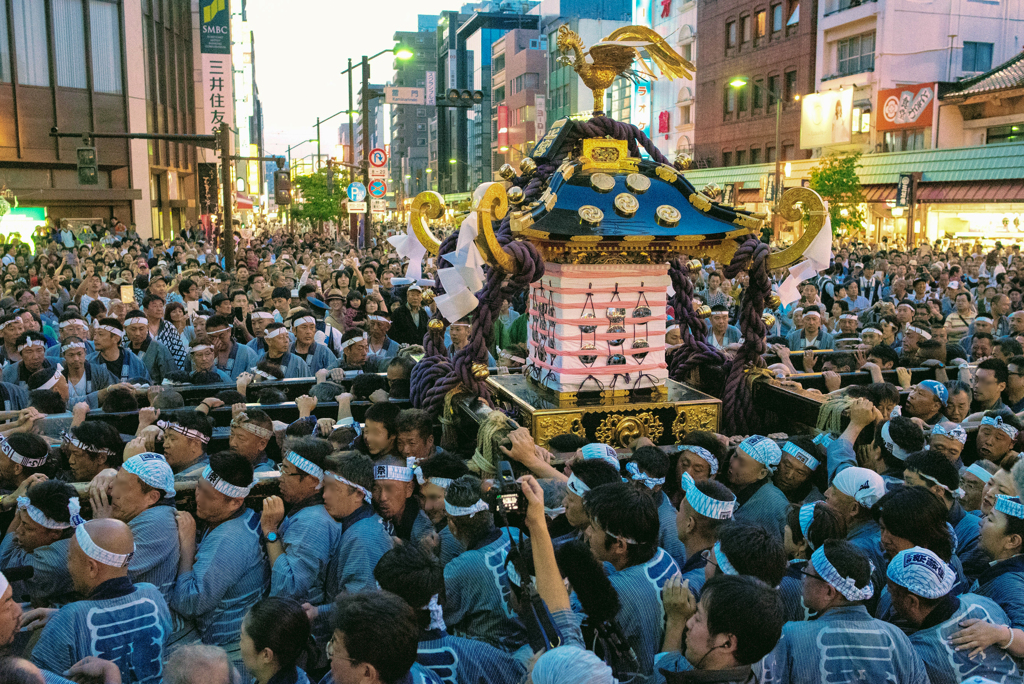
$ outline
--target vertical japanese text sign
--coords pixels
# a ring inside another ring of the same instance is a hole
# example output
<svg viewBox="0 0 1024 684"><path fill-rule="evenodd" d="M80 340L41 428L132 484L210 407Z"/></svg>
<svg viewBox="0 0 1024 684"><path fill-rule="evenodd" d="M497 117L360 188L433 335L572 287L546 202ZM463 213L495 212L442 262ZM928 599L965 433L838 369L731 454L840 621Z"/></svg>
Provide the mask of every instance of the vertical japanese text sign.
<svg viewBox="0 0 1024 684"><path fill-rule="evenodd" d="M215 134L223 121L234 128L233 103L233 76L231 58L231 44L228 0L200 0L201 48L203 81L204 115L204 124L201 133Z"/></svg>

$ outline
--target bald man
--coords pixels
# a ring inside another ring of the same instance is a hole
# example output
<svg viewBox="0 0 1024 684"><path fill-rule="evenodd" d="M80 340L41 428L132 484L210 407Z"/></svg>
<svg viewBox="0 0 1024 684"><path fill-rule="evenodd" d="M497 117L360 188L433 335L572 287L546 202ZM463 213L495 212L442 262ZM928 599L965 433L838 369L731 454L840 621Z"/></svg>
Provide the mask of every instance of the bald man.
<svg viewBox="0 0 1024 684"><path fill-rule="evenodd" d="M78 524L70 541L68 568L76 591L87 599L65 605L48 622L32 655L33 664L52 672L65 672L73 665L87 656L93 655L116 664L124 680L160 684L165 640L172 630L170 612L160 590L148 583L133 584L128 576L128 567L135 549L133 535L127 524L117 519L100 519Z"/></svg>

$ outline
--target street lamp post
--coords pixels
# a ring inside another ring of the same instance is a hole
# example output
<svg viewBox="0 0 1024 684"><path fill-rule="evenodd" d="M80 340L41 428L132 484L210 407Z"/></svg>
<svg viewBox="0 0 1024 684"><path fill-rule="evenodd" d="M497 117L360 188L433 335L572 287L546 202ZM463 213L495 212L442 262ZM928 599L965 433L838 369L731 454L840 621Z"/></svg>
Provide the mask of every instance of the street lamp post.
<svg viewBox="0 0 1024 684"><path fill-rule="evenodd" d="M383 54L392 53L398 60L407 60L415 56L412 51L402 46L395 46L394 48L383 50L369 57L363 55L360 63L361 69L361 97L362 101L361 114L363 129L361 139L361 158L358 165L362 169L363 185L369 185L369 164L366 158L369 152L369 77L370 73L369 62ZM353 67L352 60L348 59L348 68L340 73L348 75L350 115L349 120L349 137L354 157L354 145L353 128L351 112L352 96L352 73ZM356 230L354 217L350 214L350 238L354 245L358 238ZM364 232L367 225L364 217ZM354 158L349 161L355 164Z"/></svg>
<svg viewBox="0 0 1024 684"><path fill-rule="evenodd" d="M776 102L775 155L775 162L772 205L772 220L773 238L777 239L779 234L778 217L778 204L781 194L780 190L782 169L781 162L781 143L780 139L781 113L783 101L782 95L765 87L769 97L774 98ZM731 80L729 86L735 89L745 88L750 82L749 77L739 76Z"/></svg>

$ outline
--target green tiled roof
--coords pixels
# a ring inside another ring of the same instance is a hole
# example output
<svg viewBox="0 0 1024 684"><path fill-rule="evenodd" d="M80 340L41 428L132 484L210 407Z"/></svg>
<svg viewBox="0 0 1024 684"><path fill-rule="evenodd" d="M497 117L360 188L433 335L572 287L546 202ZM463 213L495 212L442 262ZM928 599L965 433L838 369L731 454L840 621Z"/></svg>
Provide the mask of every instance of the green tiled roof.
<svg viewBox="0 0 1024 684"><path fill-rule="evenodd" d="M1008 143L965 148L937 149L863 155L857 170L863 185L896 184L900 173L922 172L922 182L958 182L1018 179L1024 178L1024 143ZM687 170L683 175L699 189L711 181L721 186L727 183L743 183L744 188L758 187L762 176L774 173L774 163L745 166ZM810 174L803 169L812 168L818 160L793 161L794 176L806 177Z"/></svg>
<svg viewBox="0 0 1024 684"><path fill-rule="evenodd" d="M943 93L943 97L954 96L964 96L998 90L1024 87L1024 51L1006 62L983 74L958 82Z"/></svg>

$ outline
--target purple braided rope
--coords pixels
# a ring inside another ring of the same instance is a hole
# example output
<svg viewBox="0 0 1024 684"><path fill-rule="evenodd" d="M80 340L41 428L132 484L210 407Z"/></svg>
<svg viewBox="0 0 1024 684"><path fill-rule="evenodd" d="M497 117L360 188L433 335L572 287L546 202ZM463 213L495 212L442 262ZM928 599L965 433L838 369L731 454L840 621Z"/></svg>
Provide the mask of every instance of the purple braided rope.
<svg viewBox="0 0 1024 684"><path fill-rule="evenodd" d="M682 345L672 356L669 369L669 376L678 382L685 382L692 370L702 365L723 365L727 360L723 353L706 342L707 324L695 311L692 303L694 295L693 285L687 274L683 261L676 259L670 264L669 273L675 293L673 304L676 319L680 324L680 330Z"/></svg>
<svg viewBox="0 0 1024 684"><path fill-rule="evenodd" d="M639 147L642 146L654 160L660 163L669 164L668 159L640 129L634 125L616 121L606 116L594 116L589 121L577 123L577 129L583 132L582 138L598 138L609 136L621 140L627 140L629 144L629 150L630 156L639 157Z"/></svg>
<svg viewBox="0 0 1024 684"><path fill-rule="evenodd" d="M749 435L759 431L760 420L753 410L751 384L746 380L750 370L764 365L762 355L766 350L767 327L761 318L766 299L771 290L766 259L770 252L769 246L752 236L740 246L724 273L726 278L732 278L745 269L749 270L750 282L742 295L738 324L745 340L732 362L723 393L723 416L727 434Z"/></svg>

